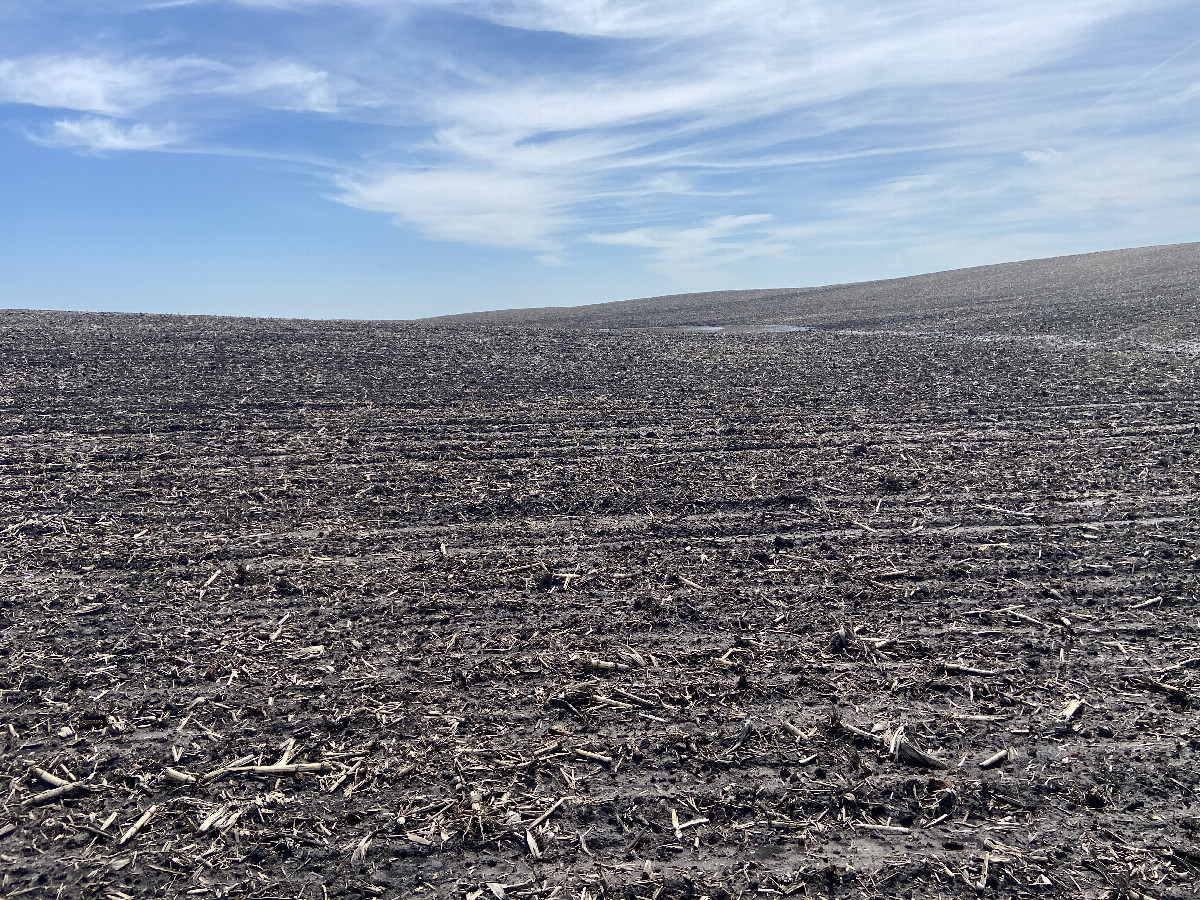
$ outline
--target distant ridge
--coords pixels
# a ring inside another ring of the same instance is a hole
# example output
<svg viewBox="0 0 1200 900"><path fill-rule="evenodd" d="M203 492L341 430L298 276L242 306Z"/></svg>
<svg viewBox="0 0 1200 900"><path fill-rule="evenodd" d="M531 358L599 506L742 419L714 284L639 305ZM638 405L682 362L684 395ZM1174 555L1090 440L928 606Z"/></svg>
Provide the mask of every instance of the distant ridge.
<svg viewBox="0 0 1200 900"><path fill-rule="evenodd" d="M950 331L968 333L1054 334L1102 337L1123 336L1172 340L1200 339L1200 242L1083 254L962 269L887 280L799 289L742 290L684 294L579 306L489 311L421 320L429 324L518 326L595 329L717 326L734 329L779 326L837 329Z"/></svg>

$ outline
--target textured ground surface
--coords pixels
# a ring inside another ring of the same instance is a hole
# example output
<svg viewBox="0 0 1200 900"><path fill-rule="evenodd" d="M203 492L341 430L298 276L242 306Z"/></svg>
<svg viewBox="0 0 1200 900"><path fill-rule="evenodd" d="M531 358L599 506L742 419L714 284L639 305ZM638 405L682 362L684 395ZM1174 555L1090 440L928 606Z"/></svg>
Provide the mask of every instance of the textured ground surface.
<svg viewBox="0 0 1200 900"><path fill-rule="evenodd" d="M1194 333L1073 342L807 331L777 334L595 332L4 313L0 323L0 887L4 896L457 897L1194 897L1200 868L1200 728L1193 705L1200 680L1198 389Z"/></svg>
<svg viewBox="0 0 1200 900"><path fill-rule="evenodd" d="M447 317L446 323L505 324L592 328L718 326L733 328L783 326L846 330L895 330L919 334L1002 335L1019 338L1056 336L1062 339L1111 341L1119 337L1148 342L1195 341L1200 334L1200 302L1196 299L1200 277L1200 242L1064 257L945 272L886 281L802 289L712 292L547 310L511 310Z"/></svg>

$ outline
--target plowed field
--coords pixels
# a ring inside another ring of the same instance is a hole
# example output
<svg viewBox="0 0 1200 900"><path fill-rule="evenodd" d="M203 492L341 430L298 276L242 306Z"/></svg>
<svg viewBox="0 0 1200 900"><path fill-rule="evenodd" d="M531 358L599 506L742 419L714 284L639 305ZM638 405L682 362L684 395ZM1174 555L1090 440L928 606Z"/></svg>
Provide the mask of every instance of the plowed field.
<svg viewBox="0 0 1200 900"><path fill-rule="evenodd" d="M1193 708L1200 685L1200 415L1195 346L810 331L758 334L601 331L6 313L0 319L0 889L7 897L456 897L460 898L885 897L1192 898L1200 871L1200 723Z"/></svg>

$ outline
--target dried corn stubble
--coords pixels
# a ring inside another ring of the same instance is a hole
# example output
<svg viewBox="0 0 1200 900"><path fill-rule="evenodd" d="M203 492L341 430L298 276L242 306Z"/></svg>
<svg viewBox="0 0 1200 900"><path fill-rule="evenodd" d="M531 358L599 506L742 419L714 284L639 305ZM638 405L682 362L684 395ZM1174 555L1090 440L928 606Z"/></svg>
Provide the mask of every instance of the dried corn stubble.
<svg viewBox="0 0 1200 900"><path fill-rule="evenodd" d="M5 356L3 642L0 705L6 787L0 834L8 894L47 885L66 896L253 890L262 893L548 897L737 892L958 895L979 889L1069 897L1081 890L1182 898L1194 890L1196 607L1195 357L1176 351L861 334L701 335L464 330L405 325L281 324L24 314L4 318L4 341L24 349L20 367Z"/></svg>

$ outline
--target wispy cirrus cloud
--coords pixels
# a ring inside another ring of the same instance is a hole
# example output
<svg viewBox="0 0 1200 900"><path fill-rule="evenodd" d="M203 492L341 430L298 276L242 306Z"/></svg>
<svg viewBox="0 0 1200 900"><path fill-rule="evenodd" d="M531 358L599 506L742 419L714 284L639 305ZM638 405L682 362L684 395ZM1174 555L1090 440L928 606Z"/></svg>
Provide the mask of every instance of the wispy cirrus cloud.
<svg viewBox="0 0 1200 900"><path fill-rule="evenodd" d="M675 278L693 277L698 273L705 274L755 258L780 255L791 249L791 245L766 226L773 218L768 213L732 216L718 216L695 226L643 228L614 233L600 233L585 235L584 240L597 244L632 247L651 251L657 271Z"/></svg>
<svg viewBox="0 0 1200 900"><path fill-rule="evenodd" d="M562 208L566 202L566 192L546 178L511 172L433 169L421 171L404 171L363 178L344 177L338 180L341 192L335 199L356 208L393 214L402 222L416 227L435 239L537 251L548 253L557 250L555 236L562 222Z"/></svg>
<svg viewBox="0 0 1200 900"><path fill-rule="evenodd" d="M205 58L123 58L117 57L52 55L0 60L0 102L95 113L112 116L127 116L168 101L176 105L201 97L223 97L245 101L259 106L305 112L334 113L340 106L339 90L328 72L285 60L233 64Z"/></svg>
<svg viewBox="0 0 1200 900"><path fill-rule="evenodd" d="M353 6L385 8L402 5L394 0L147 0L129 0L129 4L139 10L166 10L185 7L224 4L267 10L301 10L323 6Z"/></svg>
<svg viewBox="0 0 1200 900"><path fill-rule="evenodd" d="M197 83L205 83L225 68L220 64L204 59L122 59L110 57L55 54L0 60L0 102L60 109L68 109L118 116L128 114L160 101L180 91L192 91Z"/></svg>
<svg viewBox="0 0 1200 900"><path fill-rule="evenodd" d="M112 119L90 116L74 119L61 119L54 121L50 127L39 133L30 134L30 138L41 145L84 149L97 152L110 151L136 151L159 150L175 145L180 141L181 136L178 128L172 124L157 126L141 123L126 124Z"/></svg>
<svg viewBox="0 0 1200 900"><path fill-rule="evenodd" d="M429 98L428 120L434 131L421 150L447 171L471 171L473 180L494 178L497 185L543 183L545 192L527 191L528 196L556 195L556 223L567 229L588 223L574 211L636 192L639 185L692 183L696 194L744 194L752 208L765 202L760 189L744 183L775 161L777 172L804 169L818 147L828 155L863 156L862 141L874 139L871 155L908 155L920 139L962 147L944 173L962 171L962 158L1004 149L986 145L959 125L959 108L977 104L971 115L986 120L988 100L1011 113L1026 90L1035 97L1055 76L1027 74L1075 55L1094 29L1144 7L1129 0L1070 0L1050 13L1033 2L987 2L954 8L935 0L902 5L859 1L849 9L823 4L709 2L700 14L693 3L610 2L544 3L463 2L452 4L459 12L512 28L563 35L607 48L630 64L553 72L533 71L491 75L482 67L460 67L461 85L436 85ZM711 260L745 258L701 239L713 222L735 220L740 210L721 216L696 204L697 226L679 229L679 247L706 247ZM627 247L654 240L659 268L687 269L669 261L699 254L672 250L669 231L625 230ZM1062 110L1038 109L1009 118L1007 140L1047 112L1061 125ZM390 210L408 222L424 217L407 193L393 194ZM806 209L779 210L781 214L836 217L839 212L813 203ZM987 97L994 85L1011 86L1008 96ZM935 170L951 157L929 158ZM769 241L770 253L782 252L780 241ZM882 131L864 139L864 128Z"/></svg>
<svg viewBox="0 0 1200 900"><path fill-rule="evenodd" d="M266 153L282 135L313 136L341 167L327 196L349 207L387 215L412 234L441 241L525 251L560 260L604 246L622 249L678 280L765 260L812 257L812 247L933 247L973 229L980 247L1003 232L1062 233L1133 233L1152 201L1177 212L1193 205L1199 164L1185 137L1199 116L1200 54L1184 35L1188 2L1174 0L978 0L970 5L941 0L291 0L108 0L141 39L4 56L0 39L0 102L89 114L43 122L25 131L43 144L97 150L181 148L212 149L205 133L235 134L230 152ZM194 41L167 27L177 14L209 28Z"/></svg>
<svg viewBox="0 0 1200 900"><path fill-rule="evenodd" d="M342 104L339 90L328 72L289 61L275 61L253 65L231 72L226 81L214 89L214 93L224 94L252 100L266 107L302 112L336 113Z"/></svg>

